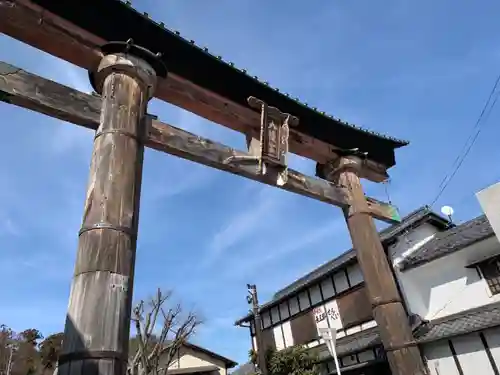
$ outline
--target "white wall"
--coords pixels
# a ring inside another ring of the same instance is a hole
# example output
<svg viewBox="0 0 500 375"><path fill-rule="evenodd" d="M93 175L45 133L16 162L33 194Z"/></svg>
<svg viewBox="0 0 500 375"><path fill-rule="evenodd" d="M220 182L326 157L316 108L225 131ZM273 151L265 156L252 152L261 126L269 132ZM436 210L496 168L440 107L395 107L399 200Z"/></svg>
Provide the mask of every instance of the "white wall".
<svg viewBox="0 0 500 375"><path fill-rule="evenodd" d="M458 367L460 367L463 375L495 375L494 366L498 369L500 368L500 327L496 327L482 332L484 338L492 356L494 364L493 365L488 357L487 350L478 332L473 333L456 337L449 340L443 340L433 343L427 344L423 346L423 354L427 360L427 364L431 375L460 375ZM450 341L455 353L454 357L449 342Z"/></svg>
<svg viewBox="0 0 500 375"><path fill-rule="evenodd" d="M437 228L433 225L428 223L425 223L415 229L413 229L406 233L401 234L398 238L398 242L395 244L389 247L389 253L394 265L398 264L406 257L427 242L433 238L435 234L439 232Z"/></svg>
<svg viewBox="0 0 500 375"><path fill-rule="evenodd" d="M397 275L410 311L430 320L435 319L476 307L495 302L500 301L500 295L492 296L486 283L480 276L475 268L466 268L466 266L478 260L486 258L494 254L500 253L500 246L496 238L490 238L479 243L423 265L403 272L397 271Z"/></svg>
<svg viewBox="0 0 500 375"><path fill-rule="evenodd" d="M389 247L388 253L389 257L392 261L396 276L396 281L399 285L402 293L402 297L410 308L413 313L420 313L425 309L421 306L426 305L420 301L420 292L421 286L417 283L408 282L404 276L402 277L400 272L398 266L404 259L432 239L439 231L433 224L425 223L420 226L406 233L404 233L398 237L398 241L393 245Z"/></svg>
<svg viewBox="0 0 500 375"><path fill-rule="evenodd" d="M170 364L169 369L182 369L195 367L210 366L217 366L219 369L219 375L227 375L227 371L224 362L216 358L214 358L202 352L183 346L178 354L177 358Z"/></svg>

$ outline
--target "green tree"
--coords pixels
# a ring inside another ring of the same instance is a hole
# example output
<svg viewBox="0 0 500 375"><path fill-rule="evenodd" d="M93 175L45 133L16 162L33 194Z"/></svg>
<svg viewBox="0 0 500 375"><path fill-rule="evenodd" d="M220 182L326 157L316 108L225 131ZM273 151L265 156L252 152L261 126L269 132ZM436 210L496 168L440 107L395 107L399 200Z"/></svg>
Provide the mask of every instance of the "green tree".
<svg viewBox="0 0 500 375"><path fill-rule="evenodd" d="M12 359L11 356L12 345L15 340L15 334L10 328L5 325L1 325L0 328L0 374L5 374L9 365L9 359Z"/></svg>
<svg viewBox="0 0 500 375"><path fill-rule="evenodd" d="M41 342L38 347L39 351L40 360L43 373L48 373L55 368L57 361L62 345L63 334L64 333L60 332L55 334L50 335Z"/></svg>
<svg viewBox="0 0 500 375"><path fill-rule="evenodd" d="M318 357L308 349L300 345L297 345L280 351L270 350L266 353L267 370L269 375L315 375L319 374L319 369L317 365L318 361ZM251 350L250 355L251 360L254 364L256 360L256 353Z"/></svg>
<svg viewBox="0 0 500 375"><path fill-rule="evenodd" d="M31 328L23 331L17 335L13 344L16 348L12 368L12 375L29 375L34 374L37 372L39 365L39 357L37 349L37 341L43 338L42 334L36 329Z"/></svg>

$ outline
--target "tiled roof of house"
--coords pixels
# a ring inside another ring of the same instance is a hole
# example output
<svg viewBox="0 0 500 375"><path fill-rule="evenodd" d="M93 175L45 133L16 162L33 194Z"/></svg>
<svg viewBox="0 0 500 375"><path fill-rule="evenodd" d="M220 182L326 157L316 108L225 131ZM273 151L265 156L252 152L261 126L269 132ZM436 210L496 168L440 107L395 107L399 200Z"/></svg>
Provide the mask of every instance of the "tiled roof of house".
<svg viewBox="0 0 500 375"><path fill-rule="evenodd" d="M370 348L374 347L381 344L381 341L379 336L378 329L375 327L337 340L336 345L336 352L339 357L344 356L364 350Z"/></svg>
<svg viewBox="0 0 500 375"><path fill-rule="evenodd" d="M323 277L348 264L356 260L356 254L354 249L350 249L332 260L327 262L291 284L285 288L275 293L272 299L261 306L261 311L280 302L289 296L297 293L323 278ZM378 232L382 242L387 243L406 230L425 221L433 222L436 225L444 229L450 225L449 221L433 212L428 206L423 206L404 217L400 222ZM252 315L251 313L236 322L238 324L247 321Z"/></svg>
<svg viewBox="0 0 500 375"><path fill-rule="evenodd" d="M209 356L210 357L215 358L225 363L227 367L228 368L232 368L238 365L238 363L228 358L221 355L210 350L195 344L189 342L185 342L183 345L186 347L191 348L192 350L200 352L205 354Z"/></svg>
<svg viewBox="0 0 500 375"><path fill-rule="evenodd" d="M479 307L431 321L417 330L416 335L418 341L422 343L435 341L441 339L473 332L489 328L500 325L500 302Z"/></svg>
<svg viewBox="0 0 500 375"><path fill-rule="evenodd" d="M322 265L298 280L278 292L273 296L273 300L287 296L309 285L338 268L345 265L356 258L355 249L350 249L338 257ZM427 205L412 212L403 218L400 223L391 226L379 232L380 240L384 242L389 240L423 219L431 217L441 222L444 227L449 223L443 218L435 214Z"/></svg>
<svg viewBox="0 0 500 375"><path fill-rule="evenodd" d="M464 248L494 235L494 233L485 215L483 215L443 232L439 233L431 240L418 249L402 261L400 270L407 270L449 254Z"/></svg>
<svg viewBox="0 0 500 375"><path fill-rule="evenodd" d="M500 302L489 304L490 305L482 306L425 323L421 327L417 329L414 335L418 343L427 343L449 338L490 328L500 325ZM342 356L351 354L377 346L381 344L378 328L375 327L370 329L342 338L337 341L337 355Z"/></svg>

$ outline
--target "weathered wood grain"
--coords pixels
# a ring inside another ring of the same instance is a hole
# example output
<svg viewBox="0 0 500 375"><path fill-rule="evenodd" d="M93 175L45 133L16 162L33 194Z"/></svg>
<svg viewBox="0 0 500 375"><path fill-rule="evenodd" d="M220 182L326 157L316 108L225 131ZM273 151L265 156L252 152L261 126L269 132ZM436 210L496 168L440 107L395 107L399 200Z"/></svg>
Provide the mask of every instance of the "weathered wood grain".
<svg viewBox="0 0 500 375"><path fill-rule="evenodd" d="M99 125L95 136L82 225L79 236L77 261L71 291L59 370L58 375L123 375L126 370L131 312L134 266L138 229L139 206L144 146L141 141L144 137L144 119L149 95L144 92L151 82L139 82L139 79L121 71L119 63L111 56L106 56L101 65L104 73L110 64L114 67L112 74L100 73L104 79ZM136 69L146 73L146 77L154 77L149 66L141 60L133 61ZM75 115L69 112L69 118Z"/></svg>
<svg viewBox="0 0 500 375"><path fill-rule="evenodd" d="M308 343L314 339L318 338L318 330L314 318L314 313L310 312L306 314L300 314L296 317L292 318L290 322L293 339L295 345L303 345ZM268 330L272 331L272 329L268 329Z"/></svg>
<svg viewBox="0 0 500 375"><path fill-rule="evenodd" d="M0 32L87 70L94 70L102 57L98 47L107 42L45 10L28 0L2 0L0 4ZM259 138L260 115L251 109L219 96L174 74L169 74L168 79L159 79L156 96L160 99L185 109L209 120L235 130ZM336 156L335 147L290 128L290 152L323 163L330 161ZM377 182L383 181L387 178L386 167L368 160L364 167L362 177Z"/></svg>
<svg viewBox="0 0 500 375"><path fill-rule="evenodd" d="M351 206L344 209L345 216L353 245L356 250L357 259L362 272L366 290L373 313L374 320L376 321L383 345L386 351L391 370L394 375L405 375L409 374L420 375L426 374L425 367L420 356L419 349L413 338L412 333L392 271L372 217L368 214L369 206L364 194L357 172L362 164L362 160L356 157L346 157L339 160L337 165L330 166L339 173L334 175L336 183L342 184L347 189Z"/></svg>
<svg viewBox="0 0 500 375"><path fill-rule="evenodd" d="M340 207L346 207L348 203L345 190L323 179L310 177L290 169L288 181L284 186L276 186L276 178L274 174L263 176L258 173L256 165L224 163L227 159L233 156L251 156L251 155L200 137L183 130L156 120L152 120L148 127L145 144L148 147L205 165L241 176ZM98 128L102 100L98 96L86 94L30 73L6 63L0 62L0 97L3 101L94 130ZM372 198L368 198L370 210L375 218L390 223L400 222L399 215L393 214L398 211L394 206L380 202Z"/></svg>
<svg viewBox="0 0 500 375"><path fill-rule="evenodd" d="M337 302L340 316L342 323L344 329L363 323L373 319L371 305L366 292L366 288L364 285L355 290L348 292L337 298Z"/></svg>

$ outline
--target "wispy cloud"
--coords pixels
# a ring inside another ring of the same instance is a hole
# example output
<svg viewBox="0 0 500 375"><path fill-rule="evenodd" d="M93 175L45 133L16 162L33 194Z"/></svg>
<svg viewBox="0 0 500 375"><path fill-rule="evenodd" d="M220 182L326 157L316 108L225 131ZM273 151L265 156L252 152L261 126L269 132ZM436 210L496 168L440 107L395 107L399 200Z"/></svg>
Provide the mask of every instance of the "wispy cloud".
<svg viewBox="0 0 500 375"><path fill-rule="evenodd" d="M287 231L286 225L280 228L275 228L276 230L273 236L268 236L254 244L248 245L244 251L240 252L241 255L231 261L231 265L226 267L226 276L229 278L239 278L250 275L264 265L271 268L276 261L280 260L292 255L297 255L303 251L307 251L309 255L314 248L313 245L317 244L324 241L329 238L334 238L338 235L340 231L345 230L345 222L342 217L330 221L318 227L310 227L301 231ZM283 237L287 240L282 241Z"/></svg>
<svg viewBox="0 0 500 375"><path fill-rule="evenodd" d="M90 130L71 124L68 124L61 121L56 121L59 123L50 139L50 150L55 156L59 156L69 153L81 158L90 158L92 149L94 132ZM88 93L92 91L87 72L84 70L59 59L51 57L47 63L44 76L77 90Z"/></svg>
<svg viewBox="0 0 500 375"><path fill-rule="evenodd" d="M191 162L182 160L151 150L147 150L145 160L143 185L144 183L143 200L146 204L168 199L180 197L182 195L206 188L213 182L216 177L211 170L202 167Z"/></svg>
<svg viewBox="0 0 500 375"><path fill-rule="evenodd" d="M269 231L280 214L280 209L287 200L288 194L276 190L272 190L266 187L260 187L256 195L254 185L249 190L237 198L237 203L243 203L243 207L231 215L224 223L219 231L215 233L208 247L209 251L204 266L209 266L220 257L224 253L252 236L257 237ZM252 192L255 198L252 199Z"/></svg>
<svg viewBox="0 0 500 375"><path fill-rule="evenodd" d="M19 236L22 234L21 230L18 225L14 222L12 218L9 217L2 214L0 214L0 236Z"/></svg>

